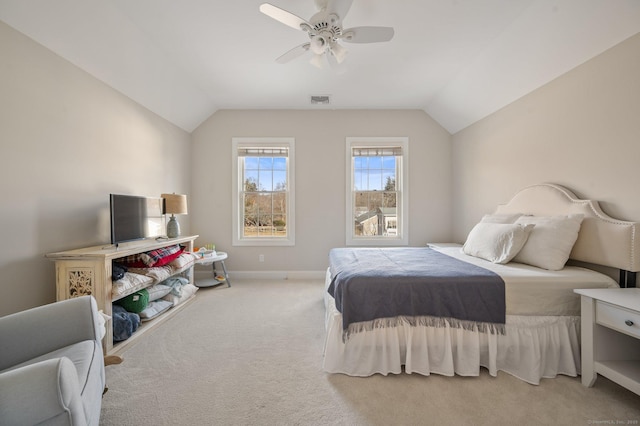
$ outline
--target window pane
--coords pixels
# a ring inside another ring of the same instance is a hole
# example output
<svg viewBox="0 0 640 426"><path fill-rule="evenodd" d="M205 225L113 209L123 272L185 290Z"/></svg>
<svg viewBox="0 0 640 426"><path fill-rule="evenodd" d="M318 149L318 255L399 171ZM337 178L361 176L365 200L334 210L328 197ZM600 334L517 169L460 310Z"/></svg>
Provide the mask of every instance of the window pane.
<svg viewBox="0 0 640 426"><path fill-rule="evenodd" d="M257 194L245 194L244 197L243 228L243 236L252 236L257 233L258 209L258 199Z"/></svg>
<svg viewBox="0 0 640 426"><path fill-rule="evenodd" d="M238 188L240 192L239 197L239 212L237 220L241 220L240 233L234 237L234 243L245 238L249 239L270 238L278 237L284 240L289 240L293 231L293 219L291 219L291 229L287 225L287 214L294 209L289 205L290 199L289 188L291 182L288 182L290 169L293 164L293 159L291 146L284 144L273 146L258 143L255 147L247 144L236 145L236 157L238 164L238 179L241 184ZM246 153L259 153L247 156Z"/></svg>
<svg viewBox="0 0 640 426"><path fill-rule="evenodd" d="M276 236L280 236L281 237L286 236L286 216L282 215L275 215L273 219L274 233Z"/></svg>
<svg viewBox="0 0 640 426"><path fill-rule="evenodd" d="M277 170L273 172L273 190L278 191L286 190L287 188L286 180L287 176L286 170L282 171Z"/></svg>
<svg viewBox="0 0 640 426"><path fill-rule="evenodd" d="M375 193L370 193L369 200L369 208L370 210L374 210L379 208L383 206L382 205L383 194L379 192L373 192Z"/></svg>
<svg viewBox="0 0 640 426"><path fill-rule="evenodd" d="M396 206L397 196L396 192L376 192L358 192L354 194L354 235L367 237L376 236L397 236L397 210Z"/></svg>
<svg viewBox="0 0 640 426"><path fill-rule="evenodd" d="M354 203L353 207L354 219L354 235L367 237L378 236L397 236L396 156L371 156L369 157L354 157L353 181L354 189Z"/></svg>
<svg viewBox="0 0 640 426"><path fill-rule="evenodd" d="M259 172L259 184L258 186L260 191L273 191L273 171L269 169L268 170L262 169Z"/></svg>
<svg viewBox="0 0 640 426"><path fill-rule="evenodd" d="M259 168L262 169L272 169L273 167L273 157L259 157Z"/></svg>
<svg viewBox="0 0 640 426"><path fill-rule="evenodd" d="M286 214L287 202L287 197L286 193L273 193L273 200L272 207L274 215L280 214L282 215Z"/></svg>
<svg viewBox="0 0 640 426"><path fill-rule="evenodd" d="M355 191L367 189L366 186L366 175L363 171L357 170L354 173L354 175L353 190L357 190Z"/></svg>
<svg viewBox="0 0 640 426"><path fill-rule="evenodd" d="M270 215L260 215L259 218L258 235L261 236L272 236L273 234L272 223L272 216Z"/></svg>
<svg viewBox="0 0 640 426"><path fill-rule="evenodd" d="M369 163L368 167L371 169L377 168L378 169L382 168L382 157L368 157L369 159Z"/></svg>
<svg viewBox="0 0 640 426"><path fill-rule="evenodd" d="M258 207L260 215L264 214L268 214L271 215L272 211L272 194L268 193L259 193L258 196Z"/></svg>
<svg viewBox="0 0 640 426"><path fill-rule="evenodd" d="M397 207L397 194L393 192L385 192L383 195L383 207L388 208L393 208Z"/></svg>
<svg viewBox="0 0 640 426"><path fill-rule="evenodd" d="M347 164L351 187L351 201L348 206L349 212L347 223L347 244L360 245L391 245L399 242L403 245L408 244L407 226L403 222L407 200L403 193L404 180L408 178L402 164L408 148L408 139L402 138L385 140L381 138L369 141L365 138L347 138L348 147L347 155L352 157Z"/></svg>
<svg viewBox="0 0 640 426"><path fill-rule="evenodd" d="M234 175L232 191L236 202L233 207L234 215L233 222L234 228L233 245L278 246L293 245L295 241L295 208L293 204L294 174L294 138L233 138L234 160Z"/></svg>
<svg viewBox="0 0 640 426"><path fill-rule="evenodd" d="M384 190L387 191L395 191L396 189L395 172L383 172L384 186Z"/></svg>
<svg viewBox="0 0 640 426"><path fill-rule="evenodd" d="M382 174L381 170L370 170L369 173L369 179L368 190L381 190L383 189L382 182Z"/></svg>
<svg viewBox="0 0 640 426"><path fill-rule="evenodd" d="M244 160L245 170L257 170L258 168L258 158L256 157L245 157Z"/></svg>
<svg viewBox="0 0 640 426"><path fill-rule="evenodd" d="M250 192L259 190L258 189L258 172L256 171L250 170L252 171L245 171L244 186L244 191L248 191Z"/></svg>
<svg viewBox="0 0 640 426"><path fill-rule="evenodd" d="M396 165L395 157L391 156L392 157L383 157L382 163L383 163L382 167L386 169L391 169L395 171Z"/></svg>
<svg viewBox="0 0 640 426"><path fill-rule="evenodd" d="M368 212L368 193L364 192L356 192L354 200L354 216L357 217L362 214Z"/></svg>
<svg viewBox="0 0 640 426"><path fill-rule="evenodd" d="M384 218L383 226L382 235L386 236L390 236L394 237L397 236L397 218L396 209L394 208L392 209L388 209L384 211L383 220Z"/></svg>
<svg viewBox="0 0 640 426"><path fill-rule="evenodd" d="M273 166L274 170L285 170L286 172L287 164L287 159L283 157L276 157L273 162Z"/></svg>

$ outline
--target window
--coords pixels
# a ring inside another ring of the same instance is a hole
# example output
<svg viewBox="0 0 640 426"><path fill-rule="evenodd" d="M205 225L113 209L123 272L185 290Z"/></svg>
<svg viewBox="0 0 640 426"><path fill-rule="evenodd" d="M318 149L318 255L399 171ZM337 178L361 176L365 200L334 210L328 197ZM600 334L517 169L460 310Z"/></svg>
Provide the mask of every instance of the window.
<svg viewBox="0 0 640 426"><path fill-rule="evenodd" d="M233 245L275 246L280 245L294 245L294 193L293 189L294 163L294 140L290 138L233 138L233 224L234 230Z"/></svg>
<svg viewBox="0 0 640 426"><path fill-rule="evenodd" d="M347 245L408 245L408 199L407 195L408 181L407 162L408 138L347 138L347 231Z"/></svg>

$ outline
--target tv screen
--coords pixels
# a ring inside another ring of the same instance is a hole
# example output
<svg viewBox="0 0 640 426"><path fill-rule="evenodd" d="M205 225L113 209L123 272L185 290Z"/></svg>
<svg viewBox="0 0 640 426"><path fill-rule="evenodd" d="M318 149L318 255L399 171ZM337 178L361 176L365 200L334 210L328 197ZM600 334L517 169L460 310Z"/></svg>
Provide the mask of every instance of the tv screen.
<svg viewBox="0 0 640 426"><path fill-rule="evenodd" d="M152 238L161 236L163 231L163 199L159 198L114 194L110 194L111 236L111 243L114 244L147 238Z"/></svg>

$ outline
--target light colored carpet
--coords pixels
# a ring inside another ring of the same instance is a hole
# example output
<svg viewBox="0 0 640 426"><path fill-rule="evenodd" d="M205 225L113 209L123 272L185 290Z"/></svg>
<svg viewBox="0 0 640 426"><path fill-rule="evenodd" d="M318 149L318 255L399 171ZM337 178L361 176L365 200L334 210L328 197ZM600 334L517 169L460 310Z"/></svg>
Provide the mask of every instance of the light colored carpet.
<svg viewBox="0 0 640 426"><path fill-rule="evenodd" d="M324 331L323 283L319 281L234 281L232 287L202 288L192 303L168 321L148 333L124 353L124 363L107 367L108 393L103 397L102 425L460 425L543 425L640 424L640 396L600 377L593 388L583 388L579 378L561 377L543 380L539 386L530 385L504 373L493 379L484 369L479 377L454 377L410 375L405 374L362 378L326 374L322 370L322 354Z"/></svg>

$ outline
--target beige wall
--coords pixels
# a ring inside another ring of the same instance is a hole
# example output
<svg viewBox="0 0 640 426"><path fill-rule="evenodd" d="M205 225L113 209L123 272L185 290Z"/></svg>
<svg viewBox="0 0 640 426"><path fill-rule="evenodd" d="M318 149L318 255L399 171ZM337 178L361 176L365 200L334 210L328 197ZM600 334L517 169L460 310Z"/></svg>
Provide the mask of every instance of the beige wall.
<svg viewBox="0 0 640 426"><path fill-rule="evenodd" d="M214 242L218 249L229 252L228 268L235 271L321 271L327 268L328 249L345 245L345 156L346 136L405 136L409 138L409 207L410 245L422 245L429 241L442 241L450 238L450 175L450 135L423 111L409 110L276 111L224 110L214 114L192 134L193 151L192 200L190 207L191 226L200 237L198 244ZM277 137L295 137L296 235L296 247L232 247L231 212L231 145L233 137ZM265 254L265 263L258 263L259 254Z"/></svg>
<svg viewBox="0 0 640 426"><path fill-rule="evenodd" d="M55 301L54 263L44 257L45 253L109 242L108 197L110 192L151 196L158 196L163 192L187 192L190 184L190 136L21 34L0 22L0 159L0 182L3 201L0 210L0 295L0 316L31 307Z"/></svg>
<svg viewBox="0 0 640 426"><path fill-rule="evenodd" d="M517 190L528 185L543 182L551 182L565 185L581 197L599 200L607 214L623 219L640 221L640 33L625 41L499 111L453 136L453 184L454 240L462 242L471 228L484 213L491 212L496 204L508 201Z"/></svg>
<svg viewBox="0 0 640 426"><path fill-rule="evenodd" d="M4 201L0 209L0 231L4 239L0 251L0 316L55 300L54 263L44 258L45 253L108 242L108 194L112 192L153 196L172 191L189 194L189 215L180 217L184 233L200 233L198 243L213 242L231 255L226 265L233 271L321 271L326 267L329 248L344 245L345 138L349 136L408 136L410 141L410 245L421 245L429 241L463 241L476 220L524 186L544 181L564 184L580 195L599 200L610 215L640 221L639 170L640 139L640 35L635 36L452 137L422 111L392 110L356 111L218 111L190 135L172 125L0 22L0 146L0 176ZM296 247L231 247L231 139L245 137L287 136L296 138ZM265 254L265 263L258 263L258 254Z"/></svg>

